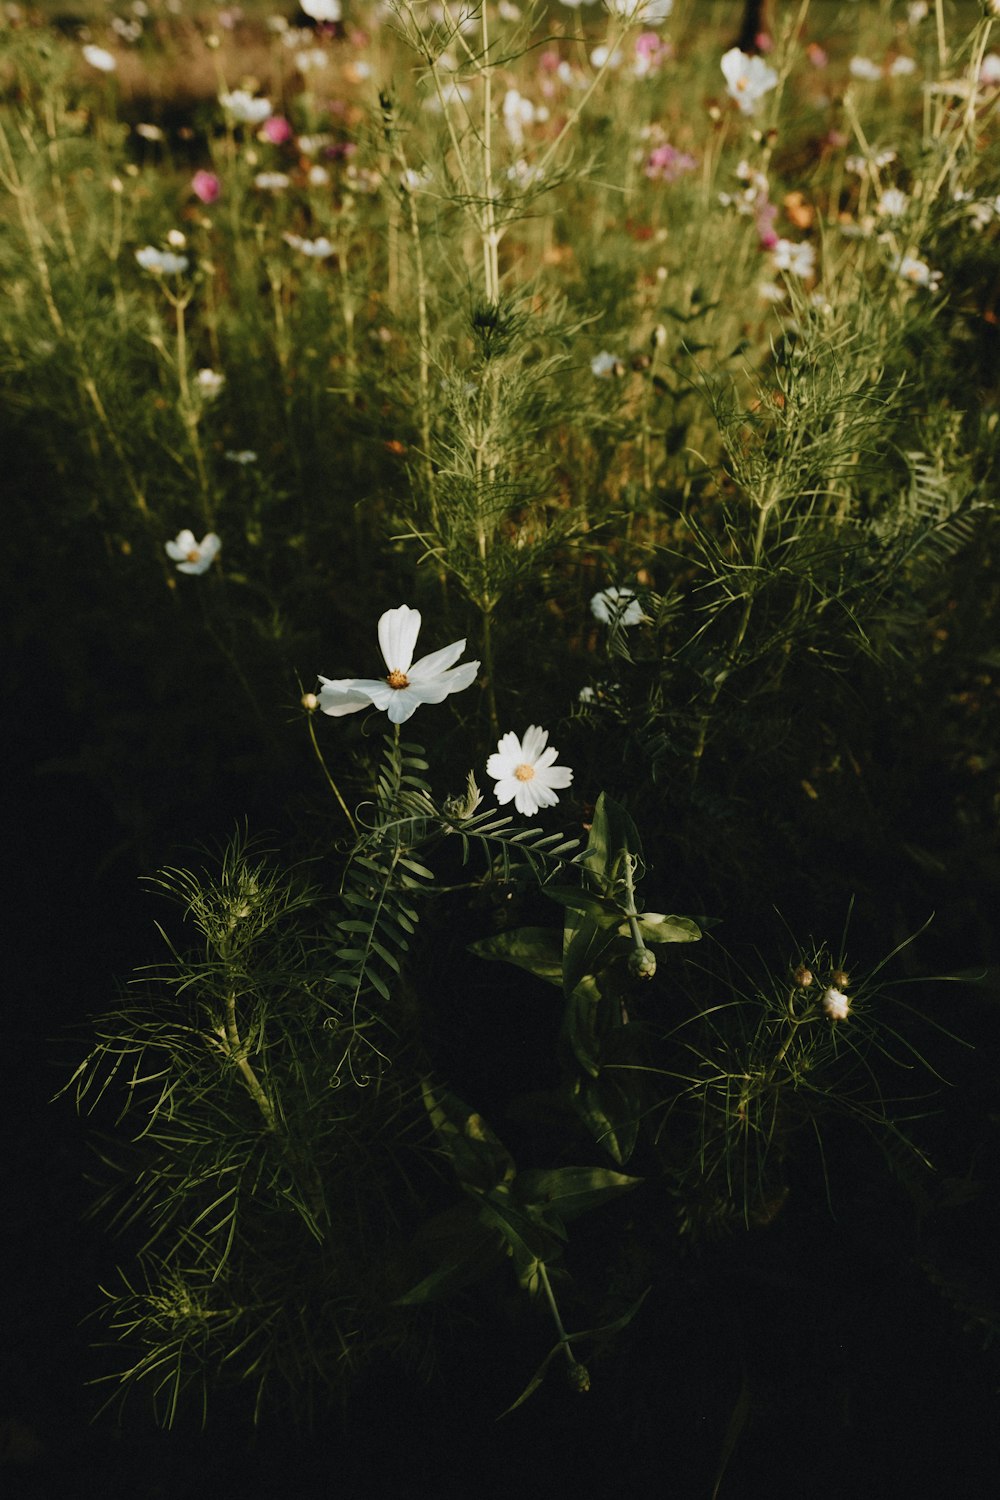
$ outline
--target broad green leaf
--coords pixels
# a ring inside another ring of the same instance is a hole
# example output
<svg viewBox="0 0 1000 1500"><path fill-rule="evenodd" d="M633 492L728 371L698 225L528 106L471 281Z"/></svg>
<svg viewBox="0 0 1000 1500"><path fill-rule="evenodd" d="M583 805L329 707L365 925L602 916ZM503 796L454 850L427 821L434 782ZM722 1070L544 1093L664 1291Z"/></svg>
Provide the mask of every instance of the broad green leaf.
<svg viewBox="0 0 1000 1500"><path fill-rule="evenodd" d="M702 935L700 927L690 918L646 912L639 915L637 919L640 932L645 942L661 943L698 941ZM618 935L625 937L632 936L630 924L626 921L619 926Z"/></svg>
<svg viewBox="0 0 1000 1500"><path fill-rule="evenodd" d="M604 1147L615 1161L622 1165L629 1159L635 1146L638 1130L637 1112L634 1103L620 1086L605 1074L599 1078L591 1077L581 1079L573 1089L573 1098L576 1109L596 1140Z"/></svg>
<svg viewBox="0 0 1000 1500"><path fill-rule="evenodd" d="M417 1305L457 1291L488 1273L504 1260L506 1248L505 1239L497 1228L484 1223L475 1205L468 1200L435 1216L419 1230L414 1243L415 1249L425 1258L440 1261L435 1269L395 1302L398 1306Z"/></svg>
<svg viewBox="0 0 1000 1500"><path fill-rule="evenodd" d="M596 805L586 851L582 857L581 863L601 879L606 888L612 880L621 855L626 850L635 855L641 855L641 841L633 820L622 806L602 792Z"/></svg>
<svg viewBox="0 0 1000 1500"><path fill-rule="evenodd" d="M492 960L502 960L516 965L555 985L562 985L561 936L558 931L537 927L525 927L513 931L500 933L469 945L471 951L481 957Z"/></svg>
<svg viewBox="0 0 1000 1500"><path fill-rule="evenodd" d="M608 929L599 927L588 917L576 912L568 912L564 929L562 967L562 985L564 994L568 997L575 991L585 977L596 975L600 967L600 962L614 935Z"/></svg>
<svg viewBox="0 0 1000 1500"><path fill-rule="evenodd" d="M591 1075L596 1078L600 1070L602 1028L600 1015L602 998L597 982L592 975L586 975L577 985L566 1001L562 1029L564 1038L577 1062Z"/></svg>
<svg viewBox="0 0 1000 1500"><path fill-rule="evenodd" d="M532 1204L543 1211L554 1210L561 1219L570 1219L639 1185L642 1179L625 1175L608 1168L598 1167L564 1167L555 1169L529 1169L518 1174L512 1190L519 1201Z"/></svg>
<svg viewBox="0 0 1000 1500"><path fill-rule="evenodd" d="M621 920L621 908L614 902L593 892L586 891L578 887L573 887L548 884L542 888L543 894L555 901L562 906L582 913L599 926L611 926Z"/></svg>
<svg viewBox="0 0 1000 1500"><path fill-rule="evenodd" d="M507 1149L482 1118L455 1095L445 1090L435 1091L426 1078L422 1085L424 1103L442 1146L450 1158L459 1181L477 1193L485 1193L502 1183L513 1181L516 1166Z"/></svg>
<svg viewBox="0 0 1000 1500"><path fill-rule="evenodd" d="M494 1225L500 1231L511 1248L519 1275L527 1270L533 1262L554 1258L560 1254L565 1236L551 1225L545 1223L540 1214L527 1205L519 1206L514 1202L509 1191L502 1187L489 1192L481 1201L481 1214L484 1222Z"/></svg>

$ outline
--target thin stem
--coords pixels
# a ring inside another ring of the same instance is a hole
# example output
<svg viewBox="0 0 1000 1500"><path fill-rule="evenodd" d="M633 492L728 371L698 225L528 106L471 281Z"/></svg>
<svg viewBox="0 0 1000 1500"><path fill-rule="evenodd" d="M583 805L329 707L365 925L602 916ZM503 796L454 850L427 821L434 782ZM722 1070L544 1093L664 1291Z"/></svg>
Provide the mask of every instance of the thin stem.
<svg viewBox="0 0 1000 1500"><path fill-rule="evenodd" d="M231 991L226 995L224 1025L217 1030L226 1043L229 1057L237 1066L246 1084L248 1091L260 1110L268 1130L275 1131L277 1124L273 1106L248 1059L245 1047L240 1037L236 1017L236 994Z"/></svg>
<svg viewBox="0 0 1000 1500"><path fill-rule="evenodd" d="M327 766L317 739L310 714L307 718L307 726L314 751L327 781L345 816L355 838L359 838L359 831L343 797Z"/></svg>

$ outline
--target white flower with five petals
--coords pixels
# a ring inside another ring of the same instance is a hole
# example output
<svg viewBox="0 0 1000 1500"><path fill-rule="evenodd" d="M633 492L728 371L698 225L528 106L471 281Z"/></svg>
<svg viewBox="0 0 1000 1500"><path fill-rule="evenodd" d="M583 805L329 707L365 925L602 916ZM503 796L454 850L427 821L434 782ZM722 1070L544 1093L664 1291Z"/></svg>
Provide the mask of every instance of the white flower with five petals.
<svg viewBox="0 0 1000 1500"><path fill-rule="evenodd" d="M214 533L208 533L199 544L190 529L182 529L174 540L166 542L165 549L169 557L176 563L178 571L190 575L199 575L205 573L211 565L220 550L221 544L220 538Z"/></svg>
<svg viewBox="0 0 1000 1500"><path fill-rule="evenodd" d="M532 817L540 808L554 806L558 801L557 789L564 789L572 783L573 773L569 767L554 765L558 752L554 747L547 747L548 731L533 725L528 727L522 739L512 732L505 733L499 741L497 751L488 758L486 771L495 782L495 794L498 802L504 804L513 800L517 812Z"/></svg>
<svg viewBox="0 0 1000 1500"><path fill-rule="evenodd" d="M763 95L775 88L778 82L778 74L760 56L744 54L739 48L733 47L722 56L721 65L729 95L734 99L742 113L748 115L752 114Z"/></svg>
<svg viewBox="0 0 1000 1500"><path fill-rule="evenodd" d="M320 676L319 708L327 715L338 717L372 706L387 712L390 722L400 724L407 721L421 704L441 702L448 695L471 686L480 667L479 660L455 666L466 645L464 638L413 663L413 655L421 622L420 611L404 605L383 613L378 624L379 644L388 673L382 679L349 679L331 680Z"/></svg>

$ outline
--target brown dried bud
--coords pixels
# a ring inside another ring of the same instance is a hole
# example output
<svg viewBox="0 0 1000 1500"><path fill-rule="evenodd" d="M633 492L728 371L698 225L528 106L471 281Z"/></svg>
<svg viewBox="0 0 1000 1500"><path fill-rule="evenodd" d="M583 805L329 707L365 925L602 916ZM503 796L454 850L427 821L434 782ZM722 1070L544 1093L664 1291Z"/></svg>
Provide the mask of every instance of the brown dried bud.
<svg viewBox="0 0 1000 1500"><path fill-rule="evenodd" d="M808 988L814 983L814 977L812 972L805 964L800 964L794 971L793 976L793 980L796 985L802 988Z"/></svg>
<svg viewBox="0 0 1000 1500"><path fill-rule="evenodd" d="M845 990L848 988L850 982L849 975L841 969L835 969L831 976L833 985L838 989Z"/></svg>

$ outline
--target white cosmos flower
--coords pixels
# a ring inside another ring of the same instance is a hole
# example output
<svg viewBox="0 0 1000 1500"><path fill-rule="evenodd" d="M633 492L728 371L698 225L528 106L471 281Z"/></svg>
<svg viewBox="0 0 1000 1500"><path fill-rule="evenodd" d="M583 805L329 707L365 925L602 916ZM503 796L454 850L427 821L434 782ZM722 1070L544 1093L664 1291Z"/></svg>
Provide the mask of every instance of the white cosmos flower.
<svg viewBox="0 0 1000 1500"><path fill-rule="evenodd" d="M822 1005L825 1013L831 1020L838 1021L847 1019L850 1013L850 1002L848 996L837 988L831 987L824 992L822 999Z"/></svg>
<svg viewBox="0 0 1000 1500"><path fill-rule="evenodd" d="M860 55L852 58L849 63L849 72L852 78L860 81L871 82L879 82L882 77L882 70L880 66L868 58Z"/></svg>
<svg viewBox="0 0 1000 1500"><path fill-rule="evenodd" d="M101 47L92 44L88 44L82 47L83 58L91 66L100 71L108 73L115 71L117 67L117 62L113 54Z"/></svg>
<svg viewBox="0 0 1000 1500"><path fill-rule="evenodd" d="M390 721L399 724L407 721L422 703L441 703L446 696L472 686L480 666L479 660L455 666L467 643L463 639L428 655L413 664L413 655L421 623L420 611L404 605L383 613L378 624L379 644L388 673L382 679L352 679L331 680L320 676L319 708L326 714L337 717L356 712L371 705L387 713Z"/></svg>
<svg viewBox="0 0 1000 1500"><path fill-rule="evenodd" d="M547 748L548 732L533 724L525 731L522 741L512 732L505 733L499 741L497 750L487 761L487 773L495 782L495 794L498 802L504 804L513 800L517 811L528 816L534 815L540 808L554 806L558 801L557 789L564 789L571 784L573 777L572 769L554 764L558 753L554 747Z"/></svg>
<svg viewBox="0 0 1000 1500"><path fill-rule="evenodd" d="M795 242L779 238L773 247L773 262L776 270L781 270L805 279L812 275L815 269L815 246L807 241Z"/></svg>
<svg viewBox="0 0 1000 1500"><path fill-rule="evenodd" d="M214 533L208 533L199 544L190 529L182 529L175 539L166 543L165 548L169 556L177 565L178 571L186 574L197 575L205 573L211 565L220 550L221 544L220 538Z"/></svg>
<svg viewBox="0 0 1000 1500"><path fill-rule="evenodd" d="M254 97L247 90L239 89L219 95L219 102L237 123L249 125L261 124L270 117L272 111L270 101L263 97Z"/></svg>
<svg viewBox="0 0 1000 1500"><path fill-rule="evenodd" d="M205 399L211 399L218 395L225 381L225 376L209 367L203 367L198 370L195 378L197 387Z"/></svg>
<svg viewBox="0 0 1000 1500"><path fill-rule="evenodd" d="M591 600L591 611L597 620L604 624L628 627L642 623L645 617L642 607L633 590L612 586L595 594Z"/></svg>
<svg viewBox="0 0 1000 1500"><path fill-rule="evenodd" d="M340 21L342 17L342 9L341 0L300 0L300 8L308 16L315 21L321 23L335 23Z"/></svg>
<svg viewBox="0 0 1000 1500"><path fill-rule="evenodd" d="M916 286L937 292L942 280L942 272L933 271L925 261L910 255L903 255L893 262L893 268L901 278Z"/></svg>
<svg viewBox="0 0 1000 1500"><path fill-rule="evenodd" d="M759 56L746 54L734 47L725 53L721 60L721 66L730 96L735 100L741 112L748 115L753 113L759 100L778 84L778 74Z"/></svg>
<svg viewBox="0 0 1000 1500"><path fill-rule="evenodd" d="M136 260L143 269L153 274L181 274L188 268L189 262L188 257L168 251L161 251L152 246L147 246L134 253Z"/></svg>
<svg viewBox="0 0 1000 1500"><path fill-rule="evenodd" d="M590 360L590 367L594 376L603 379L609 378L623 368L622 362L616 355L603 350Z"/></svg>

